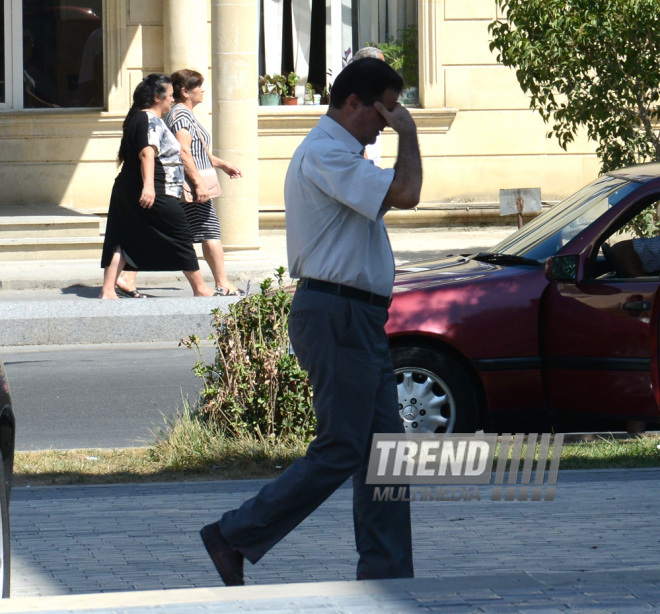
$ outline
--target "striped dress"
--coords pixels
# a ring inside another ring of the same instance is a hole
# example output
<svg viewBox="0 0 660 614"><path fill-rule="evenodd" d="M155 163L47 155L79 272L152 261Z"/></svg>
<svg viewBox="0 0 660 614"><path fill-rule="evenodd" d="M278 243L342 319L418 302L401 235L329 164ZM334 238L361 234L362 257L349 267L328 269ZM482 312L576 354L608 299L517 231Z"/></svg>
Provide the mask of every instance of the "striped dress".
<svg viewBox="0 0 660 614"><path fill-rule="evenodd" d="M191 151L195 165L199 169L208 168L212 166L198 133L197 126L202 134L207 147L210 145L210 133L196 120L192 111L183 104L177 103L172 108L165 118L166 123L174 134L183 129L187 130L192 137ZM219 221L211 199L203 203L181 203L193 234L193 242L198 243L207 240L221 240L221 231Z"/></svg>
<svg viewBox="0 0 660 614"><path fill-rule="evenodd" d="M633 248L639 259L645 273L653 274L660 271L660 236L649 237L635 238L632 240L633 244Z"/></svg>

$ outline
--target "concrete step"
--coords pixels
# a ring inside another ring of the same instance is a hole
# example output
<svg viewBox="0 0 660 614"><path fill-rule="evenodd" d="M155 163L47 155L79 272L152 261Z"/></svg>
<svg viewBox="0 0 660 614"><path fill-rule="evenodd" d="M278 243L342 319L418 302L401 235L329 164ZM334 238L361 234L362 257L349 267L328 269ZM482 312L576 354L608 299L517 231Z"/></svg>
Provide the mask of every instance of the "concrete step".
<svg viewBox="0 0 660 614"><path fill-rule="evenodd" d="M104 218L85 212L53 205L27 205L0 207L0 261L11 262L28 260L98 258L102 244L101 233Z"/></svg>
<svg viewBox="0 0 660 614"><path fill-rule="evenodd" d="M0 207L0 239L27 238L34 238L44 235L49 238L58 237L99 237L101 228L102 218L98 216L81 211L62 207L46 205L31 205L20 207Z"/></svg>
<svg viewBox="0 0 660 614"><path fill-rule="evenodd" d="M0 261L24 261L56 259L60 260L67 259L96 259L100 260L103 242L103 237L97 236L37 238L0 238Z"/></svg>
<svg viewBox="0 0 660 614"><path fill-rule="evenodd" d="M100 220L91 218L75 219L66 218L58 220L49 217L29 218L6 218L0 217L0 238L32 238L43 235L50 237L98 237L100 233Z"/></svg>
<svg viewBox="0 0 660 614"><path fill-rule="evenodd" d="M230 304L239 301L239 297L190 298L151 298L140 300L131 299L102 301L91 298L87 300L75 299L16 301L0 301L0 346L84 344L150 342L162 341L175 342L196 333L201 339L206 339L212 331L212 310L217 309L226 313Z"/></svg>

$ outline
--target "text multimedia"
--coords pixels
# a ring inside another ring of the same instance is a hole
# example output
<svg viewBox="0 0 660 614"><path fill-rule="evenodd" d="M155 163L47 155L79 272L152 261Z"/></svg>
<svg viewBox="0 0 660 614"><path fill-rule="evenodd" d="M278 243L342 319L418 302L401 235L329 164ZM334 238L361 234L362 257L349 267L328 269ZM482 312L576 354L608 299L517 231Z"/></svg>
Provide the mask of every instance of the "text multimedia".
<svg viewBox="0 0 660 614"><path fill-rule="evenodd" d="M467 487L458 487L440 486L435 488L427 487L419 487L389 486L381 487L374 487L373 501L403 501L407 502L416 501L458 501L481 500L479 490L477 486Z"/></svg>

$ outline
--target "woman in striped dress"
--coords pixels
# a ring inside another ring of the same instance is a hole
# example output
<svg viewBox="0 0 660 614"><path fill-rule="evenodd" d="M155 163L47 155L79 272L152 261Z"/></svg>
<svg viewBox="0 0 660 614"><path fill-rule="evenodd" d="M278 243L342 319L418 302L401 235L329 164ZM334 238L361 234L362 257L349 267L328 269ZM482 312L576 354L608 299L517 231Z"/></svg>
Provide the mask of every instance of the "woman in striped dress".
<svg viewBox="0 0 660 614"><path fill-rule="evenodd" d="M193 234L193 240L197 243L201 242L203 254L211 269L218 293L226 295L241 295L245 293L228 280L225 270L220 225L215 209L207 191L206 186L197 170L212 167L219 168L232 179L241 178L241 171L236 166L210 154L210 134L195 118L193 108L204 100L203 75L196 71L185 69L176 72L171 75L174 93L175 104L164 120L172 131L181 145L181 154L187 181L192 187L196 202L182 204Z"/></svg>

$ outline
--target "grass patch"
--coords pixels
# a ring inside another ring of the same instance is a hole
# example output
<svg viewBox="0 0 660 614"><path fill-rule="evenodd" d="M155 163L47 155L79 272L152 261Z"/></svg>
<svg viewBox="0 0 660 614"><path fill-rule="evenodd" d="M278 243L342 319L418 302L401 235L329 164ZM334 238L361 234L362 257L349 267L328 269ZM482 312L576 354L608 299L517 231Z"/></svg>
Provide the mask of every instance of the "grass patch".
<svg viewBox="0 0 660 614"><path fill-rule="evenodd" d="M153 446L140 448L21 452L16 453L14 471L14 485L21 486L146 482L192 480L219 480L269 478L275 477L306 451L306 444L302 442L266 442L255 439L229 439L189 412L184 412L167 430L158 434ZM660 467L660 434L649 434L622 438L611 436L591 436L579 441L569 441L563 446L560 469L592 469Z"/></svg>
<svg viewBox="0 0 660 614"><path fill-rule="evenodd" d="M14 465L14 486L21 486L124 483L191 480L222 480L268 478L276 477L297 458L305 453L306 443L281 441L267 442L249 438L235 439L227 438L213 424L184 409L176 419L168 423L168 427L155 435L155 443L148 447L115 449L52 450L16 453Z"/></svg>
<svg viewBox="0 0 660 614"><path fill-rule="evenodd" d="M560 469L644 468L653 467L660 467L660 435L654 433L645 435L618 438L610 436L589 436L586 440L565 443L562 452L560 464Z"/></svg>

